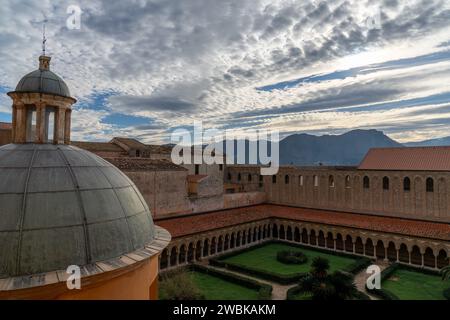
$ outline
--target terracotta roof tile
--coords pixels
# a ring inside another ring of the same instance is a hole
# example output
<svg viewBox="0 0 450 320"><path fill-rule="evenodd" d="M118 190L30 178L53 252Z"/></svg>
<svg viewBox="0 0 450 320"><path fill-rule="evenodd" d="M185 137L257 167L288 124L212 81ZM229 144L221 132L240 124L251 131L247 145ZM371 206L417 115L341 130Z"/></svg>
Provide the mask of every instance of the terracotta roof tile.
<svg viewBox="0 0 450 320"><path fill-rule="evenodd" d="M0 129L3 130L10 130L12 129L12 125L11 123L1 122L0 123Z"/></svg>
<svg viewBox="0 0 450 320"><path fill-rule="evenodd" d="M376 216L302 208L298 208L276 205L258 205L254 206L224 210L213 212L182 217L157 220L157 224L168 230L172 235L173 238L203 232L214 229L222 228L249 222L273 217L338 226L355 228L373 231L386 232L403 235L408 235L425 238L445 240L450 240L450 224Z"/></svg>
<svg viewBox="0 0 450 320"><path fill-rule="evenodd" d="M408 147L386 148L376 148L370 149L361 163L358 168L362 170L404 170L427 171L450 171L450 146L445 146L441 147Z"/></svg>
<svg viewBox="0 0 450 320"><path fill-rule="evenodd" d="M111 142L116 141L120 142L132 149L145 149L146 147L145 145L137 140L132 138L118 137L114 137L111 141Z"/></svg>
<svg viewBox="0 0 450 320"><path fill-rule="evenodd" d="M176 165L169 161L165 160L158 160L146 158L127 157L113 158L109 158L105 157L104 159L112 164L118 168L125 171L129 170L130 171L159 171L163 170L176 171L188 171L184 167Z"/></svg>
<svg viewBox="0 0 450 320"><path fill-rule="evenodd" d="M71 144L78 147L86 150L95 152L95 151L116 152L124 152L124 150L118 146L114 144L107 142L92 142L76 141L72 141Z"/></svg>

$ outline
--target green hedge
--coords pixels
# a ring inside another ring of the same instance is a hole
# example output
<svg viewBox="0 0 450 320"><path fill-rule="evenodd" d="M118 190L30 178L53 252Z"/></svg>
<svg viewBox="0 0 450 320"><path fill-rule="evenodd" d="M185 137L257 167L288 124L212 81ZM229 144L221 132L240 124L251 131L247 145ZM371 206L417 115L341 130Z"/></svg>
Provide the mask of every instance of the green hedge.
<svg viewBox="0 0 450 320"><path fill-rule="evenodd" d="M258 290L258 300L271 300L272 286L258 282L258 281L224 271L218 270L202 265L193 264L188 267L189 270L209 274L227 281L238 284L245 287L252 289Z"/></svg>
<svg viewBox="0 0 450 320"><path fill-rule="evenodd" d="M210 265L225 268L229 270L235 271L249 275L257 277L271 281L281 284L286 285L294 283L298 281L308 273L298 273L290 275L283 275L260 269L256 268L253 268L239 264L235 263L227 263L223 261L216 259L212 259L209 261Z"/></svg>
<svg viewBox="0 0 450 320"><path fill-rule="evenodd" d="M399 300L399 297L397 296L393 293L385 289L369 289L366 283L366 290L370 293L377 296L382 299L385 300ZM399 268L399 264L397 263L393 263L381 272L381 283L388 278Z"/></svg>
<svg viewBox="0 0 450 320"><path fill-rule="evenodd" d="M295 300L295 295L297 295L300 291L300 286L296 286L289 289L288 288L287 295L287 300ZM357 291L354 296L353 299L354 300L371 300L369 296L366 294L360 291Z"/></svg>
<svg viewBox="0 0 450 320"><path fill-rule="evenodd" d="M361 257L351 264L343 268L342 271L350 273L354 275L358 273L372 264L372 260L366 257Z"/></svg>
<svg viewBox="0 0 450 320"><path fill-rule="evenodd" d="M266 245L270 243L280 243L302 249L312 250L329 254L340 256L355 258L355 256L350 253L330 251L326 249L306 246L296 243L288 243L281 241L269 241L264 243L251 247L229 253L224 254L218 257L209 260L209 265L220 267L239 272L281 284L286 285L298 282L302 278L308 274L304 272L288 275L282 275L265 270L259 269L255 267L250 267L236 263L230 263L222 261L225 259ZM371 263L370 259L366 257L361 257L341 271L355 274Z"/></svg>
<svg viewBox="0 0 450 320"><path fill-rule="evenodd" d="M282 251L277 252L277 260L282 263L287 264L302 264L307 263L308 259L303 252L299 251L282 250Z"/></svg>
<svg viewBox="0 0 450 320"><path fill-rule="evenodd" d="M300 286L296 285L298 286L291 287L293 288L288 289L287 294L287 300L294 300L294 296L298 294L300 290Z"/></svg>

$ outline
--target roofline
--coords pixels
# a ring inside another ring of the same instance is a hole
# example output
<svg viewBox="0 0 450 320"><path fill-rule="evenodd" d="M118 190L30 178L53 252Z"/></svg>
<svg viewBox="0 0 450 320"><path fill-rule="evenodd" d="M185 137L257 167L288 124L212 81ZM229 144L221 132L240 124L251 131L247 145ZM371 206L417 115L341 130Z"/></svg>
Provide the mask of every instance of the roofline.
<svg viewBox="0 0 450 320"><path fill-rule="evenodd" d="M78 101L74 97L61 95L54 93L45 92L29 91L10 91L6 93L8 96L12 98L11 94L44 94L49 95L56 96L72 100L73 101L72 104L74 104Z"/></svg>

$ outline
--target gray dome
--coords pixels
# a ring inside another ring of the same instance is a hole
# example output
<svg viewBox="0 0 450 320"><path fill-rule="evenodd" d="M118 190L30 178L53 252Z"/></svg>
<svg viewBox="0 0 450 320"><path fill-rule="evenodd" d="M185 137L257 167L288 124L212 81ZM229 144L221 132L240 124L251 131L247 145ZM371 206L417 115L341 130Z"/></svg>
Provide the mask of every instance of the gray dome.
<svg viewBox="0 0 450 320"><path fill-rule="evenodd" d="M16 87L15 91L18 92L45 93L57 95L66 97L70 97L70 92L65 82L56 74L49 70L42 70L38 69L24 76L19 82Z"/></svg>
<svg viewBox="0 0 450 320"><path fill-rule="evenodd" d="M68 145L34 144L10 144L0 148L0 278L33 274L57 270L64 270L71 264L82 266L99 261L113 258L142 248L154 239L155 231L149 208L135 185L125 174L105 160L87 151Z"/></svg>

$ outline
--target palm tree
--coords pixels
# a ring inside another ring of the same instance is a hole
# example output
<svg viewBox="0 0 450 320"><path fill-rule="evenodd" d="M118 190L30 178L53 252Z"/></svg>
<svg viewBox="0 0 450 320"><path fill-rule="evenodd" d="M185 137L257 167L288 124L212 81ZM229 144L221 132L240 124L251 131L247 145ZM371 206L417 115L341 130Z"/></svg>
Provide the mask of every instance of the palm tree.
<svg viewBox="0 0 450 320"><path fill-rule="evenodd" d="M329 266L329 260L320 257L316 257L311 264L312 268L309 274L300 280L299 288L300 287L299 292L312 295L312 300L328 301L333 300L340 300L351 299L356 294L356 287L353 281L353 276L349 274L337 271L331 274L328 274Z"/></svg>

